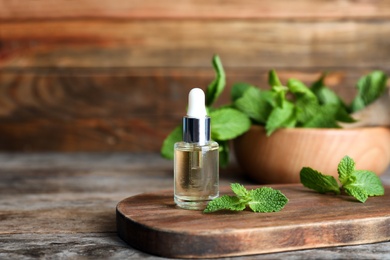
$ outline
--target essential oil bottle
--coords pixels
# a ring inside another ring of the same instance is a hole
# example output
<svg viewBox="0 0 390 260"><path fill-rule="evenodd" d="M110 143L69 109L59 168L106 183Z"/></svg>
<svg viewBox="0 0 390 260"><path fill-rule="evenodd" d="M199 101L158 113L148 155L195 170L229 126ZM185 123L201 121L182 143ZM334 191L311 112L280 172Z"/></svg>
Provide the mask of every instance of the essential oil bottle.
<svg viewBox="0 0 390 260"><path fill-rule="evenodd" d="M219 196L219 146L217 142L210 140L210 135L211 131L210 124L210 117L207 116L207 112L205 106L205 96L203 90L195 88L190 91L188 99L188 107L187 116L183 116L183 141L176 143L174 147L174 200L177 206L185 209L198 210L204 209L208 202Z"/></svg>

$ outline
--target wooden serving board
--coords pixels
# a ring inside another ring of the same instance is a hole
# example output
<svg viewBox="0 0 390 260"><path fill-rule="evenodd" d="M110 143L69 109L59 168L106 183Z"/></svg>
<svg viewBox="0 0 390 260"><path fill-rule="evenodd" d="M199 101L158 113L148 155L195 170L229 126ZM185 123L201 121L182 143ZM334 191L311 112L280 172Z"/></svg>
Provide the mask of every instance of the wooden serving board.
<svg viewBox="0 0 390 260"><path fill-rule="evenodd" d="M238 212L227 211L205 214L200 211L184 210L176 207L173 201L173 191L167 191L142 194L125 199L117 205L117 228L120 237L133 247L151 254L168 257L192 258L221 257L258 254L302 249L370 243L390 240L390 187L385 187L385 196L371 197L364 203L360 203L352 197L343 195L319 194L298 184L291 185L271 185L271 187L279 189L289 198L289 202L282 211L274 213L254 213L249 210ZM230 187L223 187L220 194L231 194Z"/></svg>

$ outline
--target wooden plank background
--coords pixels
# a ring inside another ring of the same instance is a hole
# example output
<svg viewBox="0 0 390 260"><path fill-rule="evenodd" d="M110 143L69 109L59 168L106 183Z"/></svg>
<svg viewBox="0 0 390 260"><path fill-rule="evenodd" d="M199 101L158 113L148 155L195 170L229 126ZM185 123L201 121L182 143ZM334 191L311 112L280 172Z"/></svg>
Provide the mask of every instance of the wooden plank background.
<svg viewBox="0 0 390 260"><path fill-rule="evenodd" d="M267 71L274 67L280 74L283 81L293 76L309 83L314 80L325 70L331 72L326 82L348 101L355 94L354 85L358 77L375 68L390 72L390 1L306 0L290 1L286 0L266 1L246 0L242 1L190 0L177 2L172 0L145 1L127 0L101 1L84 0L34 1L0 0L0 151L115 151L154 152L159 151L163 139L175 125L179 124L185 109L188 91L195 86L205 88L214 76L211 64L212 54L219 53L227 73L227 89L218 104L228 103L230 86L236 81L246 81L265 88Z"/></svg>

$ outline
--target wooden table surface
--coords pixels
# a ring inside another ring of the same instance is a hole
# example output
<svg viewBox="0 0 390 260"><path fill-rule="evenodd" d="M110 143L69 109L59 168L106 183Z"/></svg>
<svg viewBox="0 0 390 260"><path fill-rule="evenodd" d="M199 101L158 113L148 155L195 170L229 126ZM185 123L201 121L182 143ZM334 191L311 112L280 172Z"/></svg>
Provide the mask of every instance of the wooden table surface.
<svg viewBox="0 0 390 260"><path fill-rule="evenodd" d="M84 153L72 154L34 153L30 154L4 153L0 155L0 259L31 258L88 258L113 259L132 258L164 259L134 249L119 239L116 232L115 211L116 204L124 198L140 193L172 188L172 162L161 159L158 154L98 154ZM315 249L233 258L236 259L338 259L342 258L357 259L390 259L390 241L374 244ZM228 185L232 182L239 182L243 184L254 184L239 175L239 170L234 168L221 172L221 185ZM386 185L390 185L390 168L381 178Z"/></svg>

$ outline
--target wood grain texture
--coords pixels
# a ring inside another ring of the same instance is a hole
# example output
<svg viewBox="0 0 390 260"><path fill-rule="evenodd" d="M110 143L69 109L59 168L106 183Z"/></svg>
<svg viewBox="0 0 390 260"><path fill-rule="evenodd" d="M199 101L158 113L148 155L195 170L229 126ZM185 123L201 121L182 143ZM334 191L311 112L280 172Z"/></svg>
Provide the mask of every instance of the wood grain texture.
<svg viewBox="0 0 390 260"><path fill-rule="evenodd" d="M256 214L250 211L205 214L200 211L192 211L176 208L172 199L173 191L144 194L128 198L120 202L117 207L117 227L119 236L132 246L146 252L167 257L202 258L246 255L342 245L371 243L390 240L390 187L386 188L385 196L371 198L365 204L359 203L348 197L325 196L308 190L301 185L280 185L272 187L280 190L289 198L289 202L282 211L275 213L260 213ZM222 194L228 194L229 186L222 189Z"/></svg>
<svg viewBox="0 0 390 260"><path fill-rule="evenodd" d="M162 159L158 154L120 153L0 153L0 259L41 258L95 258L103 259L146 258L154 260L167 259L145 253L127 245L116 234L115 210L117 203L127 197L143 193L149 193L173 188L172 162ZM325 248L249 256L235 257L239 260L266 259L344 259L348 258L359 259L385 259L390 253L390 242L372 244ZM252 184L236 169L221 172L221 186L225 186L232 182L239 182L245 185ZM390 171L380 177L386 185L390 185Z"/></svg>
<svg viewBox="0 0 390 260"><path fill-rule="evenodd" d="M14 20L39 19L66 19L99 18L124 19L236 19L240 18L251 19L322 18L343 18L366 19L390 17L390 3L384 0L370 1L314 0L298 0L293 2L280 0L270 1L243 0L243 1L230 0L222 2L217 0L188 0L179 2L172 0L161 0L157 2L150 0L139 1L135 0L127 0L101 1L97 4L94 0L72 1L61 0L54 2L49 2L42 0L27 2L22 4L16 0L1 0L0 5L0 19Z"/></svg>
<svg viewBox="0 0 390 260"><path fill-rule="evenodd" d="M73 258L124 259L139 259L162 260L167 260L172 258L159 257L148 254L130 247L118 237L116 233L87 233L65 234L35 234L27 233L25 234L12 234L0 235L0 242L2 246L0 253L0 257L4 259L37 258ZM321 257L325 259L344 259L351 258L359 260L374 259L385 259L389 251L390 241L381 243L327 248L312 249L297 251L266 254L251 256L234 257L235 260L270 260L291 259L295 260L304 259L309 259ZM220 258L225 260L230 258Z"/></svg>
<svg viewBox="0 0 390 260"><path fill-rule="evenodd" d="M192 87L206 87L213 77L210 61L213 54L219 54L227 71L228 90L233 82L244 81L265 86L265 76L268 69L275 68L281 73L281 77L293 76L307 82L312 80L325 70L337 73L330 80L332 86L347 99L351 99L352 87L359 76L373 69L381 69L390 75L390 39L384 35L390 35L390 3L385 0L368 1L338 0L257 1L253 0L229 0L222 3L218 0L187 0L179 2L170 0L153 1L117 0L107 2L86 0L49 2L41 0L25 2L13 0L0 0L0 150L27 151L158 151L163 139L178 122L186 105L186 95ZM229 96L225 93L219 104L227 103Z"/></svg>
<svg viewBox="0 0 390 260"><path fill-rule="evenodd" d="M207 68L187 69L182 68L164 69L151 68L137 69L125 69L96 71L85 69L73 69L56 71L52 69L42 70L37 69L27 70L0 71L0 120L31 120L36 118L64 120L94 118L124 118L130 118L136 115L143 116L181 116L184 112L187 102L188 91L196 86L205 89L214 78L214 73L210 63ZM246 82L257 86L263 89L269 89L267 81L268 69L257 68L249 69L228 68L226 88L216 105L221 105L230 102L230 93L233 84L237 82ZM329 71L325 83L340 95L348 104L356 94L355 86L359 76L369 72L369 69L358 69L354 70L341 69ZM289 78L297 78L309 85L320 77L323 70L315 68L302 70L288 70L282 69L277 71L282 82L286 83Z"/></svg>
<svg viewBox="0 0 390 260"><path fill-rule="evenodd" d="M140 152L151 151L158 152L163 140L171 130L179 124L186 108L188 91L196 86L204 88L214 79L214 73L211 68L197 69L125 69L101 71L80 70L53 71L49 69L5 72L0 72L0 137L0 150L19 151L135 151ZM230 102L230 91L234 82L248 82L267 89L267 70L257 69L227 69L227 88L216 105L222 105ZM355 93L354 85L360 75L368 71L364 70L342 70L330 72L326 83L347 101L351 100ZM283 83L290 77L298 78L309 84L320 76L321 70L277 70Z"/></svg>
<svg viewBox="0 0 390 260"><path fill-rule="evenodd" d="M85 21L72 20L66 21L1 22L0 37L0 64L2 68L46 67L59 68L105 68L138 67L179 67L183 68L208 67L213 53L219 54L226 67L295 68L313 68L356 67L385 69L390 67L390 39L382 35L390 35L390 22L386 20L380 21L304 21L275 21L263 22L248 20L217 21L207 20L161 21L157 20L137 21L119 21L89 20Z"/></svg>
<svg viewBox="0 0 390 260"><path fill-rule="evenodd" d="M118 119L104 120L94 119L63 121L47 120L35 120L31 122L11 122L3 123L0 129L0 138L1 150L16 151L65 151L69 152L82 151L131 151L136 152L155 151L159 151L165 137L179 124L180 120L169 122L162 120L143 120L135 118L133 119Z"/></svg>

